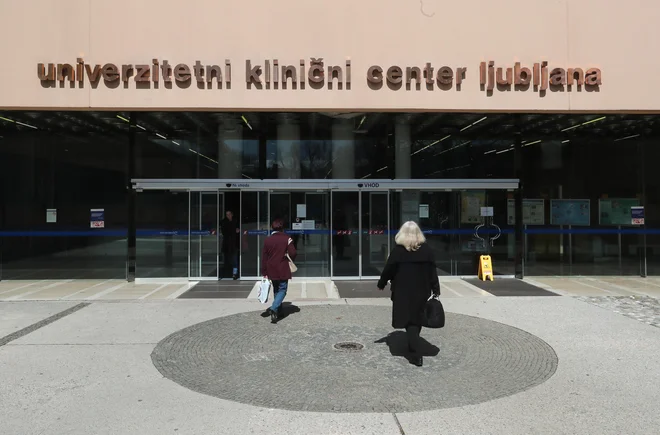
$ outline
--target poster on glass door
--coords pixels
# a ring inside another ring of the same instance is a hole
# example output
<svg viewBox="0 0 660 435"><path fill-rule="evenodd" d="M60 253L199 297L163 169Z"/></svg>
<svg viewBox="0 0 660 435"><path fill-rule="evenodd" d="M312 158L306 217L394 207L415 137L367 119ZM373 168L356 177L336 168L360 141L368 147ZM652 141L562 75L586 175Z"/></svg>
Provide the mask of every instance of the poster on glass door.
<svg viewBox="0 0 660 435"><path fill-rule="evenodd" d="M466 224L478 224L482 222L481 212L481 208L485 206L485 202L486 196L485 191L467 191L461 193L461 223Z"/></svg>

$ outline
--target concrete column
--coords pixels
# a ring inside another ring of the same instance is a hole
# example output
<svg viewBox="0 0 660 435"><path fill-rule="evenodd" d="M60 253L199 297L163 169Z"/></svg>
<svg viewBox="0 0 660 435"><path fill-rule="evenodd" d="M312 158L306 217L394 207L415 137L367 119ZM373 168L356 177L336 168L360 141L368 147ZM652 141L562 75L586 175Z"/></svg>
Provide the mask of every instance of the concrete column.
<svg viewBox="0 0 660 435"><path fill-rule="evenodd" d="M218 145L219 149L218 156L218 179L238 179L242 178L243 136L243 125L239 124L223 124L218 127Z"/></svg>
<svg viewBox="0 0 660 435"><path fill-rule="evenodd" d="M336 119L332 126L332 178L337 179L355 179L355 142L353 130L353 121L344 119Z"/></svg>
<svg viewBox="0 0 660 435"><path fill-rule="evenodd" d="M300 148L300 127L293 119L285 118L280 121L277 127L277 154L276 163L278 167L278 179L299 179L301 175Z"/></svg>
<svg viewBox="0 0 660 435"><path fill-rule="evenodd" d="M410 124L408 118L403 116L401 116L396 119L395 128L395 179L411 179L411 133Z"/></svg>

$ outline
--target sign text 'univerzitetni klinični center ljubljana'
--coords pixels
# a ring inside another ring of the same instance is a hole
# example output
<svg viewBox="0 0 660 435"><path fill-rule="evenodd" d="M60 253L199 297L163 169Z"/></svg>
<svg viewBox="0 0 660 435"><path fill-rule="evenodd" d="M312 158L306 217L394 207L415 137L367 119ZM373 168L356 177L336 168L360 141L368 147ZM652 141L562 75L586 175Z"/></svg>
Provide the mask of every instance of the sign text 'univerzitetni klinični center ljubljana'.
<svg viewBox="0 0 660 435"><path fill-rule="evenodd" d="M191 65L180 63L175 65L166 60L153 59L150 64L88 64L80 57L75 64L61 63L39 63L37 70L39 80L46 85L69 82L71 87L82 86L86 80L96 87L101 80L107 87L118 87L121 82L126 88L132 80L141 87L156 87L161 83L168 89L174 83L180 87L188 87L194 81L200 89L232 89L232 60L226 60L222 66L215 64L203 64L200 60ZM533 89L541 93L552 88L576 87L597 88L602 84L602 71L598 68L558 67L543 61L527 66L517 62L509 66L497 66L494 61L483 61L476 69L474 83L478 83L481 89L491 94L495 89L500 91ZM246 59L243 83L248 90L290 89L294 90L315 89L336 89L342 91L351 89L353 70L350 60L345 60L343 64L326 64L322 58L312 58L308 61L301 59L297 65L280 63L276 58L258 63ZM463 85L469 83L472 76L466 67L435 66L430 62L420 66L387 66L371 65L362 76L371 90L378 90L384 87L394 90L404 89L409 90L460 90Z"/></svg>

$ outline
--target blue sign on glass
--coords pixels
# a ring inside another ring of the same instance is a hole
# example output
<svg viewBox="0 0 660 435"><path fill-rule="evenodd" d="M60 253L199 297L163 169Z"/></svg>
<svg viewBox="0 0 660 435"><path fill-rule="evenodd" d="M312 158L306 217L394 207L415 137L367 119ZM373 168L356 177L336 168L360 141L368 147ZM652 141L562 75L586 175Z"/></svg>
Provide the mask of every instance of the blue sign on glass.
<svg viewBox="0 0 660 435"><path fill-rule="evenodd" d="M631 207L631 216L632 224L635 225L644 225L645 221L644 208L643 206L633 206L635 207Z"/></svg>
<svg viewBox="0 0 660 435"><path fill-rule="evenodd" d="M586 226L590 226L590 200L570 199L551 200L551 225L565 225Z"/></svg>
<svg viewBox="0 0 660 435"><path fill-rule="evenodd" d="M105 209L91 209L90 226L92 228L105 228L104 210Z"/></svg>

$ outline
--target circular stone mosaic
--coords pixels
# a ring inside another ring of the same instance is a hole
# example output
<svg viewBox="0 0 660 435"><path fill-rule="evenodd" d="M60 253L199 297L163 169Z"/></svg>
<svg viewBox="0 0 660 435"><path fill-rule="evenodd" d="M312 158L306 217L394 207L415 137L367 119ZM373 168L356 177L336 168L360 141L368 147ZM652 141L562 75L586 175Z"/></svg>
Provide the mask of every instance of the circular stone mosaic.
<svg viewBox="0 0 660 435"><path fill-rule="evenodd" d="M406 360L407 340L404 331L391 331L391 308L370 306L308 306L294 311L289 307L291 314L274 325L254 311L215 319L188 327L169 336L158 344L152 354L153 364L167 378L194 391L224 399L263 407L302 411L331 412L404 412L456 407L475 404L518 393L544 382L555 373L558 361L554 350L541 339L514 327L476 317L447 313L445 329L422 329L424 367L414 367ZM338 351L334 346L339 343L358 343L364 346L360 351Z"/></svg>

